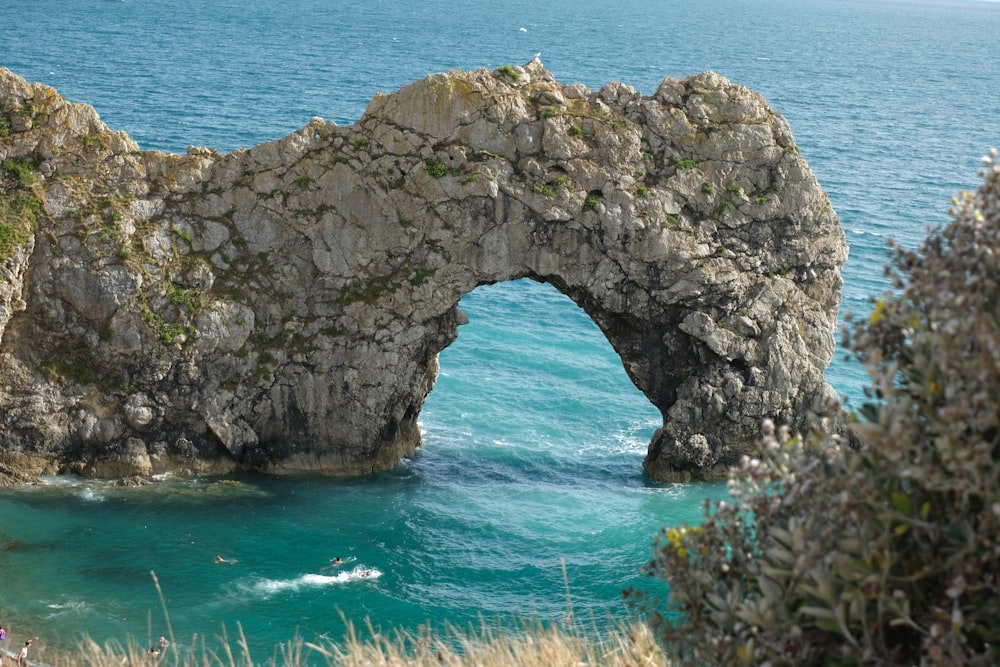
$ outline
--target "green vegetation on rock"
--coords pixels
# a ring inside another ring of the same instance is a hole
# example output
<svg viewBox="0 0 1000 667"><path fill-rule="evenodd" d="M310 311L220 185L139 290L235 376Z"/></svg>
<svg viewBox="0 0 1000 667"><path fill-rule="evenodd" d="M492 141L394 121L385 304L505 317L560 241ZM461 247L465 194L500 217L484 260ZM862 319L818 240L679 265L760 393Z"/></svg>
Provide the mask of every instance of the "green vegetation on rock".
<svg viewBox="0 0 1000 667"><path fill-rule="evenodd" d="M17 248L25 244L36 229L38 215L41 209L41 202L30 188L34 171L30 164L12 159L5 159L2 164L2 178L0 178L0 261L10 257Z"/></svg>
<svg viewBox="0 0 1000 667"><path fill-rule="evenodd" d="M675 167L678 171L682 171L696 168L697 164L694 160L688 159L682 159L674 158L673 160Z"/></svg>
<svg viewBox="0 0 1000 667"><path fill-rule="evenodd" d="M505 65L500 67L495 71L498 73L504 75L508 77L514 81L520 81L520 75L514 67L510 65Z"/></svg>
<svg viewBox="0 0 1000 667"><path fill-rule="evenodd" d="M450 167L438 158L429 158L425 160L425 165L430 176L437 179L442 178L448 175L457 175L457 170Z"/></svg>

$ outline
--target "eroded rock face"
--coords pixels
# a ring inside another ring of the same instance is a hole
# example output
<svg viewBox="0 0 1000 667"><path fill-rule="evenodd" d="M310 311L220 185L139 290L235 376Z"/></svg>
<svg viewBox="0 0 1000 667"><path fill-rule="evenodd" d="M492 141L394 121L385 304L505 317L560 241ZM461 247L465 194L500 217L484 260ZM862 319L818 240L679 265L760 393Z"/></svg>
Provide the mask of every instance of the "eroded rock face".
<svg viewBox="0 0 1000 667"><path fill-rule="evenodd" d="M716 476L756 444L762 418L802 426L810 410L835 397L822 375L832 356L846 242L830 203L795 147L788 126L759 96L712 73L664 82L651 98L615 82L596 91L557 83L538 61L520 67L435 75L373 100L361 120L347 128L313 118L304 129L277 141L228 154L192 147L185 156L142 151L125 133L109 131L90 106L69 104L49 88L0 71L0 159L4 160L4 200L37 203L36 226L0 260L0 469L27 475L59 471L122 478L166 471L202 473L249 469L353 474L392 467L419 447L418 413L437 376L437 354L453 341L464 318L456 304L478 285L527 277L550 283L578 303L605 332L631 378L665 417L644 462L649 475L660 480Z"/></svg>

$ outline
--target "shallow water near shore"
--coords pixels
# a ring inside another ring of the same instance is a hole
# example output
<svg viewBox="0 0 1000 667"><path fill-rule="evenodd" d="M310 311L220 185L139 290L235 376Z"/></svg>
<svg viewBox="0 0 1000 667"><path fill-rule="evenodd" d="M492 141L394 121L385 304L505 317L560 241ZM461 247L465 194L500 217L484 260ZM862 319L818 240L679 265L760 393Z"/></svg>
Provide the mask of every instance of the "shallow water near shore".
<svg viewBox="0 0 1000 667"><path fill-rule="evenodd" d="M524 282L480 288L463 303L471 322L462 331L463 344L445 350L437 391L450 398L444 407L430 401L421 422L427 443L419 456L392 471L356 479L248 475L200 479L163 478L138 488L73 478L48 478L36 487L0 490L0 563L12 576L1 593L12 634L40 634L53 646L65 645L84 632L98 639L132 637L146 643L167 632L168 617L177 643L190 643L193 636L236 635L238 621L254 650L269 655L272 645L299 635L309 641L342 639L348 620L362 631L369 620L380 631L501 622L509 625L520 619L563 620L571 610L587 619L621 618L628 612L621 591L644 581L638 569L652 556L651 544L662 524L698 521L703 498L723 496L724 483L668 485L650 483L640 471L647 441L658 423L655 410L637 396L609 345L580 309L546 285ZM349 562L331 569L334 556Z"/></svg>
<svg viewBox="0 0 1000 667"><path fill-rule="evenodd" d="M640 462L660 417L629 381L614 351L582 311L550 286L520 282L480 287L461 302L471 321L441 356L442 374L420 417L426 443L418 456L391 472L350 480L248 476L203 480L167 479L137 489L57 477L30 489L0 489L0 617L10 647L39 634L32 656L43 658L45 649L73 646L79 636L146 642L168 633L167 614L177 643L243 628L258 661L298 632L307 640L342 638L345 619L387 630L510 620L515 615L559 620L571 609L580 618L629 615L620 591L629 586L655 586L640 573L659 527L699 520L704 499L722 497L724 484L662 485L643 478ZM318 116L346 125L359 118L373 93L393 90L430 72L527 63L537 52L558 80L596 87L617 79L651 95L662 79L712 69L763 94L788 120L799 148L831 198L851 245L842 309L865 317L869 299L889 287L882 273L889 236L914 247L930 225L944 223L951 195L975 187L980 155L1000 141L1000 119L991 98L1000 87L1000 61L993 52L1000 29L1000 3L963 1L727 0L600 3L575 1L484 3L307 0L197 3L189 0L52 0L19 4L0 21L0 65L94 107L111 128L127 131L143 148L182 152L189 143L227 150L280 138ZM828 371L829 381L854 404L860 403L866 375L839 354ZM336 570L323 569L337 556L356 559ZM216 553L237 562L216 565Z"/></svg>

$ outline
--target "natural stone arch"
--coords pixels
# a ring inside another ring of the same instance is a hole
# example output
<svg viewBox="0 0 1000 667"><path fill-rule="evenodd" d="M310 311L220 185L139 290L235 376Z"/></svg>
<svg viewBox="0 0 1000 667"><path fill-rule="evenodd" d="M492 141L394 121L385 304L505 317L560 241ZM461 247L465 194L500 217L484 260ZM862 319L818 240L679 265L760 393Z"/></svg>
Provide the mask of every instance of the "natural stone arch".
<svg viewBox="0 0 1000 667"><path fill-rule="evenodd" d="M228 154L192 147L186 156L141 151L125 134L109 132L90 107L68 104L51 90L0 71L0 109L15 131L0 143L0 157L36 165L33 181L20 184L43 202L37 233L3 263L10 281L0 285L0 443L8 466L30 472L59 469L110 477L176 469L199 472L245 469L355 473L391 467L421 444L417 415L437 376L437 354L452 341L463 318L458 301L478 285L527 277L550 283L581 306L605 333L635 383L664 416L644 465L656 480L716 476L754 445L764 417L800 427L810 411L835 396L821 374L831 359L846 241L830 203L796 149L786 123L757 95L712 73L664 82L651 98L616 82L596 91L558 84L537 60L523 67L435 75L373 100L357 124L342 128L318 119L286 138Z"/></svg>

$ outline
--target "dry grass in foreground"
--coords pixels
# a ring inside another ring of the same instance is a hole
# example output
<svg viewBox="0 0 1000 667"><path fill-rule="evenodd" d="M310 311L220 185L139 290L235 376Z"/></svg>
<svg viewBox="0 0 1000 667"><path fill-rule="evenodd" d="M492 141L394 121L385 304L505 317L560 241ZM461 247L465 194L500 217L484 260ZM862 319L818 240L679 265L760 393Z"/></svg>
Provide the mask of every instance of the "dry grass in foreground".
<svg viewBox="0 0 1000 667"><path fill-rule="evenodd" d="M669 663L648 627L642 624L618 624L603 632L583 630L570 621L565 628L525 624L518 628L496 630L487 628L465 631L452 628L442 635L397 633L387 636L369 627L370 638L360 638L352 624L343 643L313 644L298 638L276 647L273 655L262 661L251 656L242 628L234 642L223 632L212 649L203 638L195 637L189 647L178 649L174 643L159 657L150 656L146 648L133 642L123 645L114 641L102 646L85 639L74 653L55 656L39 652L37 660L53 667L131 667L159 665L163 667L431 667L525 667L586 666L619 667L661 667Z"/></svg>

